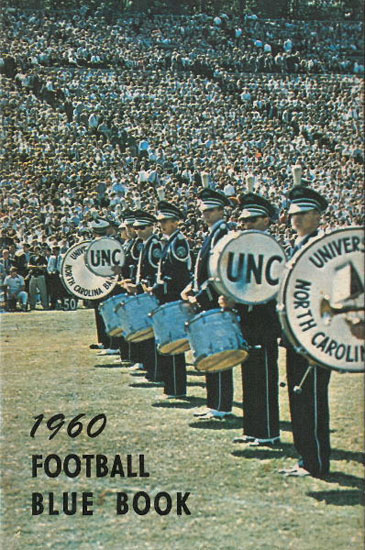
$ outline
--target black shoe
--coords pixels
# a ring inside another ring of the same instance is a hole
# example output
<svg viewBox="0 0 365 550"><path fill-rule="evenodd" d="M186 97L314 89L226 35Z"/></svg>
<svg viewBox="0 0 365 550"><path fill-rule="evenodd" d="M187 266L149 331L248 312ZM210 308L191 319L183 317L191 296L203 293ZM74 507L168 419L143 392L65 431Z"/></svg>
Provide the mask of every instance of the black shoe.
<svg viewBox="0 0 365 550"><path fill-rule="evenodd" d="M89 345L89 349L104 349L104 345L99 343L95 344L93 344Z"/></svg>

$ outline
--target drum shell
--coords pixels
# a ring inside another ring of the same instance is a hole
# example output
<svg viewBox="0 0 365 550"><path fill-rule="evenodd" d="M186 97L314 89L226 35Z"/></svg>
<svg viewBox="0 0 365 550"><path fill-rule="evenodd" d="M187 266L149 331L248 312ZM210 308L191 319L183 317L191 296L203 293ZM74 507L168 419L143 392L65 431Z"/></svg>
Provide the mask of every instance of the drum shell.
<svg viewBox="0 0 365 550"><path fill-rule="evenodd" d="M112 237L100 237L90 242L90 243L85 252L85 264L90 271L96 275L103 277L111 277L115 275L114 267L123 267L125 260L125 253L122 244L116 239ZM112 261L116 254L118 255L118 260L116 264ZM100 263L104 253L106 255L101 266ZM99 262L95 265L95 257L99 258Z"/></svg>
<svg viewBox="0 0 365 550"><path fill-rule="evenodd" d="M71 246L63 256L60 273L61 281L67 292L80 299L89 301L105 299L112 291L116 285L117 280L116 276L107 278L96 275L89 270L86 265L84 259L85 252L91 241L82 241Z"/></svg>
<svg viewBox="0 0 365 550"><path fill-rule="evenodd" d="M120 308L116 309L121 302L123 298L123 294L120 294L110 297L99 305L99 310L102 317L105 325L105 329L107 334L112 337L119 337L122 333L122 322L120 312Z"/></svg>
<svg viewBox="0 0 365 550"><path fill-rule="evenodd" d="M159 353L166 355L174 355L182 353L189 350L190 346L185 325L188 321L192 320L196 313L195 309L192 305L180 300L178 301L170 302L160 306L151 313L151 318L157 346Z"/></svg>
<svg viewBox="0 0 365 550"><path fill-rule="evenodd" d="M231 310L214 309L196 315L191 321L187 323L187 331L191 348L193 352L195 366L197 370L204 372L217 372L227 370L242 363L248 357L248 345L242 334L237 314Z"/></svg>
<svg viewBox="0 0 365 550"><path fill-rule="evenodd" d="M122 297L120 304L116 308L117 312L121 319L121 326L125 340L132 342L138 342L154 338L154 336L151 317L149 315L153 310L157 308L158 304L157 298L153 295L148 293L144 293L138 295Z"/></svg>

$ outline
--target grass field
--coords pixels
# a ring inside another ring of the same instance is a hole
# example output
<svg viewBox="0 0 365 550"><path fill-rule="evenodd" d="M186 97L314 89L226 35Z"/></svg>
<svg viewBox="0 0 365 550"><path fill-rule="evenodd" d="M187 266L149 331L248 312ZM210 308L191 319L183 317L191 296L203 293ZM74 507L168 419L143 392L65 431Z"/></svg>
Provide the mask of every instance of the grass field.
<svg viewBox="0 0 365 550"><path fill-rule="evenodd" d="M330 386L331 410L332 472L327 480L282 478L276 470L295 463L296 455L292 445L286 388L281 387L281 409L282 447L278 449L255 449L233 444L232 438L241 433L241 401L240 372L235 368L235 417L225 421L195 421L191 409L205 404L204 378L189 366L189 401L175 403L159 402L160 388L143 383L139 373L131 373L115 364L113 358L99 357L88 346L95 341L95 329L92 309L74 312L42 312L3 314L1 318L2 342L2 367L1 384L2 406L1 454L2 474L2 517L1 532L2 548L10 550L98 550L166 550L271 550L275 549L320 550L359 550L363 548L363 510L361 504L363 481L363 377L359 374L333 374ZM109 457L144 454L149 478L68 478L63 474L52 480L43 473L32 479L31 458L33 454L52 455L104 454ZM161 491L191 493L187 502L192 515L158 515L154 510L143 517L132 512L118 516L115 511L116 493L126 491L130 499L137 491L145 491L153 497ZM31 515L31 493L36 492L46 493L53 491L59 508L63 492L94 492L94 516ZM70 438L63 427L51 441L45 423L41 424L33 439L29 434L36 415L44 414L46 419L57 413L63 413L67 421L84 412L86 422L97 414L106 413L107 427L97 438L89 438L84 431L77 438ZM286 380L281 356L281 382Z"/></svg>

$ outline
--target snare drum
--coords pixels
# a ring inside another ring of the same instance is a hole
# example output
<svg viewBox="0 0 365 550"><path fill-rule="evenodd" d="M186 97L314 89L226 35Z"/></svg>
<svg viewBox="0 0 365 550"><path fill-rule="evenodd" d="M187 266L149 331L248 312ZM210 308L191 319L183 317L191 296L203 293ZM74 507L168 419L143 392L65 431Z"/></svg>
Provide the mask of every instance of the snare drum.
<svg viewBox="0 0 365 550"><path fill-rule="evenodd" d="M185 325L188 321L192 320L196 313L194 306L181 300L164 304L156 309L151 313L152 324L156 340L158 350L161 354L172 355L183 353L191 348L190 347Z"/></svg>
<svg viewBox="0 0 365 550"><path fill-rule="evenodd" d="M123 298L123 294L118 294L106 300L99 305L99 310L105 324L105 329L107 334L112 337L117 337L122 334L121 319L119 312L120 311L116 311L116 307L119 305Z"/></svg>
<svg viewBox="0 0 365 550"><path fill-rule="evenodd" d="M242 334L237 313L230 310L214 309L199 314L186 324L187 331L190 344L194 357L194 363L197 370L205 372L216 372L229 369L242 363L248 357L248 345Z"/></svg>
<svg viewBox="0 0 365 550"><path fill-rule="evenodd" d="M296 351L306 357L310 363L343 372L363 372L365 355L363 338L365 330L364 286L363 282L364 272L363 256L364 250L364 233L362 228L347 228L331 232L323 237L312 241L294 256L287 266L280 288L278 303L279 318L286 336Z"/></svg>
<svg viewBox="0 0 365 550"><path fill-rule="evenodd" d="M125 340L132 342L138 342L154 338L154 336L151 317L149 315L158 305L158 300L154 295L147 293L142 293L144 294L129 296L122 295L120 302L116 307L116 312L121 320L121 326Z"/></svg>
<svg viewBox="0 0 365 550"><path fill-rule="evenodd" d="M278 291L281 277L286 261L285 252L279 243L271 236L261 231L251 230L240 232L232 232L220 239L211 252L209 263L209 269L210 279L217 292L232 299L237 302L247 304L258 304L265 303L273 299Z"/></svg>

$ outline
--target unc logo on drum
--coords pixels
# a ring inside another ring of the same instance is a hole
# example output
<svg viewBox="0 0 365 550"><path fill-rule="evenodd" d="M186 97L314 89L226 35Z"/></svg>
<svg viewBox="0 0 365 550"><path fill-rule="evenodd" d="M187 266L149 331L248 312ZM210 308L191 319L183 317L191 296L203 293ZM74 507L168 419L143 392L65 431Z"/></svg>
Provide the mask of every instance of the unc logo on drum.
<svg viewBox="0 0 365 550"><path fill-rule="evenodd" d="M114 266L120 265L120 260L121 250L91 250L90 255L90 265L94 267L115 265Z"/></svg>
<svg viewBox="0 0 365 550"><path fill-rule="evenodd" d="M89 270L98 275L106 277L114 275L115 271L114 272L116 266L123 267L125 260L125 254L121 243L117 239L109 237L102 237L91 242L85 253L85 263Z"/></svg>
<svg viewBox="0 0 365 550"><path fill-rule="evenodd" d="M242 281L247 284L254 283L259 285L267 283L271 286L276 286L279 282L279 278L274 264L277 262L281 263L285 262L283 256L275 255L268 258L263 254L243 253L228 252L227 271L227 277L229 281L234 282Z"/></svg>

